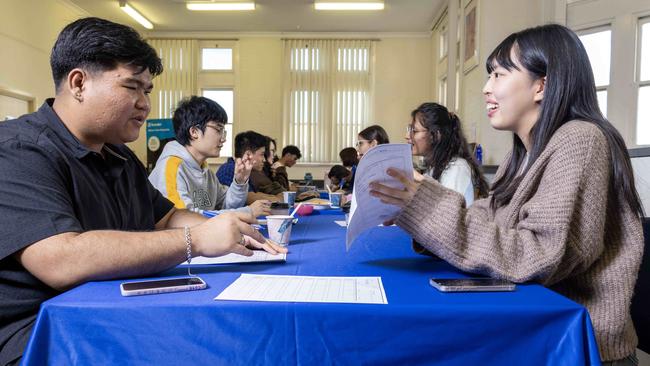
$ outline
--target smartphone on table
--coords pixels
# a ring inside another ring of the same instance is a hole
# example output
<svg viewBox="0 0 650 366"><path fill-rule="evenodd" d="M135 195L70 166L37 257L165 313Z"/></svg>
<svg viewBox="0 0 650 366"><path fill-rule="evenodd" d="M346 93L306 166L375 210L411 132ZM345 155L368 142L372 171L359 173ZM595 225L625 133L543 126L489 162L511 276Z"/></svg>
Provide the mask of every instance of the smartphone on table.
<svg viewBox="0 0 650 366"><path fill-rule="evenodd" d="M204 289L208 286L200 277L192 276L187 277L178 277L159 280L151 280L141 281L125 282L120 284L120 288L122 296L131 296L162 293L197 290Z"/></svg>
<svg viewBox="0 0 650 366"><path fill-rule="evenodd" d="M442 292L478 292L511 291L515 291L516 285L510 281L497 279L485 278L472 278L450 279L431 278L429 281L430 285Z"/></svg>

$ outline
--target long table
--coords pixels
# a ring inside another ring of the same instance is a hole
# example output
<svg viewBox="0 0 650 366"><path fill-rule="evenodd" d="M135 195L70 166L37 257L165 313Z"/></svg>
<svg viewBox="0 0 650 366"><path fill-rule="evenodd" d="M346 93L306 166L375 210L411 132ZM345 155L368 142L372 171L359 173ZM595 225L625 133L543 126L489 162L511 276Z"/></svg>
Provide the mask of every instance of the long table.
<svg viewBox="0 0 650 366"><path fill-rule="evenodd" d="M408 234L396 227L377 227L360 236L349 252L345 251L345 229L333 223L344 218L340 211L323 211L316 215L301 218L294 227L286 263L204 266L193 269L210 285L207 290L131 297L121 297L119 287L120 281L104 281L87 283L51 299L42 305L30 342L24 355L24 365L110 365L257 365L384 364L507 365L511 364L568 365L600 364L597 347L588 313L584 307L540 285L523 283L512 293L440 293L428 284L429 277L463 277L467 276L444 262L412 253ZM215 297L242 273L331 276L381 276L388 301L388 305L214 301ZM184 274L186 269L179 267L164 273L163 277Z"/></svg>

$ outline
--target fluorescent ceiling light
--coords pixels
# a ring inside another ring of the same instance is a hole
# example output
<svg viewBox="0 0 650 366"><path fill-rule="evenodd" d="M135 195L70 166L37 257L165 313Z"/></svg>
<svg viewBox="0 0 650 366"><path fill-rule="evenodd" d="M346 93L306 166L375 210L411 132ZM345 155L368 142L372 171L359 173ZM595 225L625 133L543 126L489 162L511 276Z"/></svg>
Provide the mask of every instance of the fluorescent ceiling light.
<svg viewBox="0 0 650 366"><path fill-rule="evenodd" d="M137 11L133 8L125 1L120 1L119 4L120 8L135 20L147 29L153 29L153 24L147 19Z"/></svg>
<svg viewBox="0 0 650 366"><path fill-rule="evenodd" d="M316 1L314 5L316 10L384 10L384 3L379 1L369 2L343 2L321 1Z"/></svg>
<svg viewBox="0 0 650 366"><path fill-rule="evenodd" d="M202 11L227 11L250 10L255 10L255 2L249 1L244 2L190 2L186 3L187 10Z"/></svg>

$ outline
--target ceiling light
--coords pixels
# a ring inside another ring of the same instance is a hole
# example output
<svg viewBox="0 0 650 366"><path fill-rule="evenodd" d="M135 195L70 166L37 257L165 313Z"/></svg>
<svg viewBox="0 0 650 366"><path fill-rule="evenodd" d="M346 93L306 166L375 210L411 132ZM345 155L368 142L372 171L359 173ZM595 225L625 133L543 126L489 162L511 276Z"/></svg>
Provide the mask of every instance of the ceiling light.
<svg viewBox="0 0 650 366"><path fill-rule="evenodd" d="M147 29L153 29L153 24L141 14L133 8L125 1L120 1L119 4L120 8L135 20Z"/></svg>
<svg viewBox="0 0 650 366"><path fill-rule="evenodd" d="M186 6L188 10L201 11L227 11L250 10L255 10L255 2L251 1L243 1L239 2L187 2Z"/></svg>
<svg viewBox="0 0 650 366"><path fill-rule="evenodd" d="M354 2L348 2L320 1L316 1L314 5L316 10L384 10L384 5L383 1L376 1Z"/></svg>

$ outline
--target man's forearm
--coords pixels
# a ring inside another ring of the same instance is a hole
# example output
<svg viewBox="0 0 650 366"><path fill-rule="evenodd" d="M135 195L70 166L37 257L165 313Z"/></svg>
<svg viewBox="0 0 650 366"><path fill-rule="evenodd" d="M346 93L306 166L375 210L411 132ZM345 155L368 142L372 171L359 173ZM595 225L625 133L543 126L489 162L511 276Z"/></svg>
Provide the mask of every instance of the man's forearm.
<svg viewBox="0 0 650 366"><path fill-rule="evenodd" d="M164 227L166 229L178 228L182 228L186 226L191 227L195 226L202 223L208 219L202 215L198 213L182 209L176 209L171 215L167 221Z"/></svg>
<svg viewBox="0 0 650 366"><path fill-rule="evenodd" d="M63 233L40 241L19 252L18 258L27 269L43 282L56 289L65 290L86 281L147 275L159 272L181 263L186 257L186 243L183 229L147 232L91 231L80 234L76 233Z"/></svg>

